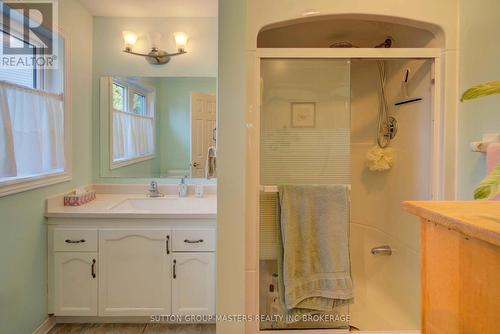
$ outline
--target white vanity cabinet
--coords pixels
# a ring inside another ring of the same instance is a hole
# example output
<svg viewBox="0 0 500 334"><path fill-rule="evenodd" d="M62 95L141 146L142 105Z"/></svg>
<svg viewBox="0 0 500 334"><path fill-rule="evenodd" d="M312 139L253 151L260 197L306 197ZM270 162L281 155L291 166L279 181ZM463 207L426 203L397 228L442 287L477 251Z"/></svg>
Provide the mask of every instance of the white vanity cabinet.
<svg viewBox="0 0 500 334"><path fill-rule="evenodd" d="M60 315L75 315L75 314L88 316L97 315L98 311L98 284L97 275L98 265L97 261L98 257L97 250L97 229L87 228L63 228L52 229L50 235L52 254L49 254L49 262L53 264L53 303L54 313Z"/></svg>
<svg viewBox="0 0 500 334"><path fill-rule="evenodd" d="M100 229L99 237L99 315L106 316L148 316L154 314L170 314L171 306L171 263L169 246L171 229Z"/></svg>
<svg viewBox="0 0 500 334"><path fill-rule="evenodd" d="M210 315L215 313L215 231L212 229L196 229L185 228L173 230L172 281L172 313L178 315Z"/></svg>
<svg viewBox="0 0 500 334"><path fill-rule="evenodd" d="M210 315L215 313L215 221L206 219L199 222L195 219L186 221L133 219L93 219L49 218L49 312L59 316L85 316L104 317L135 316L142 317L160 314L191 315Z"/></svg>
<svg viewBox="0 0 500 334"><path fill-rule="evenodd" d="M172 283L172 313L178 315L189 315L193 314L200 315L209 315L214 314L215 302L214 304L215 294L215 281L214 264L215 260L214 253L174 253L173 258L173 265L174 273Z"/></svg>
<svg viewBox="0 0 500 334"><path fill-rule="evenodd" d="M55 289L54 293L55 297L54 304L54 313L58 315L72 315L95 316L98 312L98 298L97 294L98 283L96 277L96 269L97 253L60 252L54 253L54 285Z"/></svg>

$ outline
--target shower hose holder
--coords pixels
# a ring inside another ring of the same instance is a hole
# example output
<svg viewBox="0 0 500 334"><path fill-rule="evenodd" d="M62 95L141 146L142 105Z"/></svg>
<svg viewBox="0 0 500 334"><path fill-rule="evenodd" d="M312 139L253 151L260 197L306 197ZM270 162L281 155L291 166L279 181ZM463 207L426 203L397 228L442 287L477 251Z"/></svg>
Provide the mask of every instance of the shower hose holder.
<svg viewBox="0 0 500 334"><path fill-rule="evenodd" d="M387 120L388 123L387 123L385 136L391 140L396 136L398 129L398 123L396 118L392 116L389 116Z"/></svg>

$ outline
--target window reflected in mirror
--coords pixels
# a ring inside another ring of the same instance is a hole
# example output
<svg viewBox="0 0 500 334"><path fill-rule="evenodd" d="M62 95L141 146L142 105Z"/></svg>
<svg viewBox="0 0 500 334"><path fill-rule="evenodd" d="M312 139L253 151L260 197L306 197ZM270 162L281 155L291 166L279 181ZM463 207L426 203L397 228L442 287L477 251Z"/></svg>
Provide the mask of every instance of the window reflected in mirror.
<svg viewBox="0 0 500 334"><path fill-rule="evenodd" d="M102 77L101 81L100 96L100 140L101 152L100 171L102 177L173 178L188 177L206 179L216 178L216 139L217 135L216 100L216 78L210 77Z"/></svg>

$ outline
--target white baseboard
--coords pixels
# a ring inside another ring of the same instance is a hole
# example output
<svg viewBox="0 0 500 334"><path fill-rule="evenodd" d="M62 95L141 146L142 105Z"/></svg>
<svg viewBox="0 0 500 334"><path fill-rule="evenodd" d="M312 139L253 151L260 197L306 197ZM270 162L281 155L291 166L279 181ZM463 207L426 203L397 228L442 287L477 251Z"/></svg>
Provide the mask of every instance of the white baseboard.
<svg viewBox="0 0 500 334"><path fill-rule="evenodd" d="M146 324L153 323L160 323L165 324L169 323L182 324L199 324L202 322L180 321L171 322L165 321L152 321L151 316L55 316L55 322L59 324L60 323L70 324L73 323L77 324L84 323L142 323ZM207 322L204 324L210 324L216 322Z"/></svg>
<svg viewBox="0 0 500 334"><path fill-rule="evenodd" d="M73 324L88 323L142 323L146 324L147 323L151 323L151 318L148 316L107 316L103 317L95 316L57 316L55 320L56 323L70 324L75 323Z"/></svg>
<svg viewBox="0 0 500 334"><path fill-rule="evenodd" d="M33 334L46 334L54 327L56 323L55 318L54 316L50 316L42 322L33 332Z"/></svg>

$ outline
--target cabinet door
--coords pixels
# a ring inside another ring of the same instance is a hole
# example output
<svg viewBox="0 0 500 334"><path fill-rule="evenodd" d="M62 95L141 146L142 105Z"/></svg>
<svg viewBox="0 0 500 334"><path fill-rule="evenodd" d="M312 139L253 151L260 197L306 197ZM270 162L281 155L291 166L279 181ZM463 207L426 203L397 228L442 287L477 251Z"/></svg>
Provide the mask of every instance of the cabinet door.
<svg viewBox="0 0 500 334"><path fill-rule="evenodd" d="M172 313L179 315L211 315L215 313L215 286L214 253L174 253L172 260L173 275L172 284Z"/></svg>
<svg viewBox="0 0 500 334"><path fill-rule="evenodd" d="M97 316L97 253L56 252L54 256L54 314L58 316Z"/></svg>
<svg viewBox="0 0 500 334"><path fill-rule="evenodd" d="M99 230L99 257L100 261L99 298L99 315L104 316L114 315L119 316L148 316L152 314L169 314L171 309L171 277L170 254L170 230L162 229L125 229L121 230Z"/></svg>

